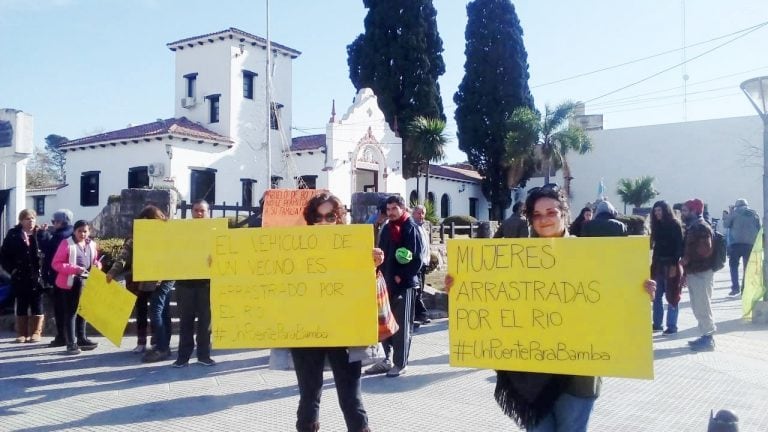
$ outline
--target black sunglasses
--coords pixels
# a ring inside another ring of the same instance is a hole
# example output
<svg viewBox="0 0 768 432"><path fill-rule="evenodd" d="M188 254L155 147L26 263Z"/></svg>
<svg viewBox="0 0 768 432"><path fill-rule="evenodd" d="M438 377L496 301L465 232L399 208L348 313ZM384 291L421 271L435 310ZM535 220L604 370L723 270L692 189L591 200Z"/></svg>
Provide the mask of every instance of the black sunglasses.
<svg viewBox="0 0 768 432"><path fill-rule="evenodd" d="M315 223L319 223L323 221L330 223L334 223L337 222L338 217L337 217L336 213L330 212L332 213L320 214L316 214L314 218Z"/></svg>
<svg viewBox="0 0 768 432"><path fill-rule="evenodd" d="M560 187L558 184L554 183L548 183L543 186L531 188L527 193L527 195L530 195L538 192L542 192L551 191L555 193L559 193L560 191Z"/></svg>

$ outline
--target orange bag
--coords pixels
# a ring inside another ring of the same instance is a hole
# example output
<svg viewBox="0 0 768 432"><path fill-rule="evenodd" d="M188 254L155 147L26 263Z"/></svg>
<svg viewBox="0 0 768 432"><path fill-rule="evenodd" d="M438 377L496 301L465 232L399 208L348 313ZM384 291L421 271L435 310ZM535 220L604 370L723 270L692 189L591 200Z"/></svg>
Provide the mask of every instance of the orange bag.
<svg viewBox="0 0 768 432"><path fill-rule="evenodd" d="M378 315L379 329L378 327L379 341L382 341L392 336L399 330L399 326L396 321L390 305L388 292L385 280L381 272L377 272L377 293Z"/></svg>

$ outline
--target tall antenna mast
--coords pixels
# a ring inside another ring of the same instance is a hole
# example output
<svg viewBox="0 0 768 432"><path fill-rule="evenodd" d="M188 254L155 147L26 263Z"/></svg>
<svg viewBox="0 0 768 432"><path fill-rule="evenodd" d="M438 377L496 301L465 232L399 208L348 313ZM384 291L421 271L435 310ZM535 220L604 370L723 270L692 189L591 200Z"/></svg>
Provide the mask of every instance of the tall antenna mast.
<svg viewBox="0 0 768 432"><path fill-rule="evenodd" d="M266 64L266 76L265 87L266 109L266 121L265 125L266 137L267 165L266 175L267 179L266 184L267 189L272 189L272 169L271 165L272 159L271 136L272 105L271 98L271 61L272 53L270 35L270 18L269 9L270 1L266 0Z"/></svg>
<svg viewBox="0 0 768 432"><path fill-rule="evenodd" d="M687 67L686 63L687 59L686 44L686 13L685 0L681 0L682 16L682 68L683 76L682 74L684 95L683 104L683 122L687 121L687 83L689 76L687 73Z"/></svg>

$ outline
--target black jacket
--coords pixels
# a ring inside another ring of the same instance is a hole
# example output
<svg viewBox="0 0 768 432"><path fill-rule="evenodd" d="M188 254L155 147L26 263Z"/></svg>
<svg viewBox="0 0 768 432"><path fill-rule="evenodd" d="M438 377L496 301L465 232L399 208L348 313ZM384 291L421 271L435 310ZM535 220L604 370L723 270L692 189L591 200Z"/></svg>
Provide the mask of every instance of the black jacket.
<svg viewBox="0 0 768 432"><path fill-rule="evenodd" d="M68 225L52 232L46 232L40 240L40 249L43 255L42 272L42 276L44 281L51 286L55 286L55 280L57 273L51 266L52 260L58 247L62 241L72 236L73 232L73 227Z"/></svg>
<svg viewBox="0 0 768 432"><path fill-rule="evenodd" d="M626 225L620 221L613 218L609 215L605 213L600 213L592 220L583 225L581 232L581 237L600 237L623 236L628 236Z"/></svg>
<svg viewBox="0 0 768 432"><path fill-rule="evenodd" d="M40 275L41 262L39 252L38 240L35 234L29 237L30 242L29 245L25 243L21 226L17 225L9 230L0 249L0 262L2 266L11 276L12 284L23 285L27 285L32 284L36 286Z"/></svg>
<svg viewBox="0 0 768 432"><path fill-rule="evenodd" d="M674 222L661 222L651 234L651 239L653 247L653 262L665 265L676 264L683 254L683 234L682 227L678 224Z"/></svg>
<svg viewBox="0 0 768 432"><path fill-rule="evenodd" d="M418 226L410 216L401 226L400 242L396 243L391 239L390 224L385 225L381 230L378 246L383 250L385 258L383 263L379 268L382 272L386 281L390 296L395 297L403 293L402 291L419 286L419 272L422 265L420 257L421 255L421 243L418 231ZM395 252L399 247L404 247L412 252L413 259L408 264L400 264L395 257ZM399 284L395 282L395 276L399 276L401 280Z"/></svg>

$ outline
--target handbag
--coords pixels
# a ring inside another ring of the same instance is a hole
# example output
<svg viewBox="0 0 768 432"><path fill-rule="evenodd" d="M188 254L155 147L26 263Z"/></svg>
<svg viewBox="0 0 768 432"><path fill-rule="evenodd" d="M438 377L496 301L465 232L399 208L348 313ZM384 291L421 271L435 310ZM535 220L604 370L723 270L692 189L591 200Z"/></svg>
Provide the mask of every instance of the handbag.
<svg viewBox="0 0 768 432"><path fill-rule="evenodd" d="M378 319L379 325L378 330L379 340L380 342L392 336L399 330L399 326L392 311L389 300L389 296L385 280L382 273L379 271L376 278L377 286Z"/></svg>

